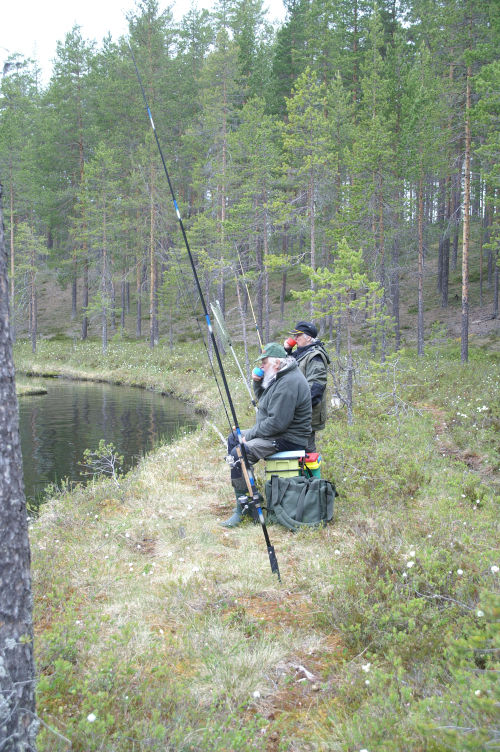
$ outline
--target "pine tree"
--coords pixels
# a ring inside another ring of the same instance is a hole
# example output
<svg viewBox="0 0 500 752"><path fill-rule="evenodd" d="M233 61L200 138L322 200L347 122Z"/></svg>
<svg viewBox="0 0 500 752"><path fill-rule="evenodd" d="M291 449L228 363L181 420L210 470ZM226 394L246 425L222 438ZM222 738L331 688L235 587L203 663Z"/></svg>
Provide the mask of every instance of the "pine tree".
<svg viewBox="0 0 500 752"><path fill-rule="evenodd" d="M283 172L287 179L287 186L293 197L292 201L287 197L285 203L294 207L289 219L297 223L299 233L307 232L309 245L310 265L314 271L317 263L318 208L321 204L325 183L329 179L331 159L330 146L330 136L327 117L327 93L325 84L318 82L316 72L308 68L298 78L291 97L287 101L288 120L283 129L283 145L284 155ZM311 316L315 316L311 299Z"/></svg>

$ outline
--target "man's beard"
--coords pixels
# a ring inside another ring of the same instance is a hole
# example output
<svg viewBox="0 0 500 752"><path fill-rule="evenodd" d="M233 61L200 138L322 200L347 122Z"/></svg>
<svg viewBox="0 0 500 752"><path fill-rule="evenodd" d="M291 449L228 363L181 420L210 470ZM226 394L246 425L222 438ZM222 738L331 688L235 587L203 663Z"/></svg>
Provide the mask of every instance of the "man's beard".
<svg viewBox="0 0 500 752"><path fill-rule="evenodd" d="M266 389L270 384L276 377L276 372L274 371L266 371L264 375L262 383L263 388Z"/></svg>

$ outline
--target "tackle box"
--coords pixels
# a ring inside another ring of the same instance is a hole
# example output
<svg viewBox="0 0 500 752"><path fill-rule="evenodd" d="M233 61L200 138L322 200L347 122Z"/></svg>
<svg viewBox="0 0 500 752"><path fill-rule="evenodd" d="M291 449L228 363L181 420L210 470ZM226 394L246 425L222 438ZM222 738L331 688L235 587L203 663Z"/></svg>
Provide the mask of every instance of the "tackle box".
<svg viewBox="0 0 500 752"><path fill-rule="evenodd" d="M281 452L268 456L265 461L266 465L265 470L266 481L270 479L272 475L277 475L281 477L291 477L300 475L301 471L300 460L305 457L305 451L287 451Z"/></svg>

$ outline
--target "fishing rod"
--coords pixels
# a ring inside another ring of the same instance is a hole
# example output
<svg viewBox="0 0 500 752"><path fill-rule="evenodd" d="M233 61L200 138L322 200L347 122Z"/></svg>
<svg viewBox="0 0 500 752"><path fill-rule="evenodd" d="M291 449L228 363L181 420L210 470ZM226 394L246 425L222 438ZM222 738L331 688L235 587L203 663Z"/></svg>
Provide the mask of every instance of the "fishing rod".
<svg viewBox="0 0 500 752"><path fill-rule="evenodd" d="M265 539L272 573L276 573L280 583L281 581L278 563L274 548L270 541L261 505L261 498L256 485L255 478L247 454L241 431L238 422L214 332L204 297L193 257L177 202L173 187L156 130L142 81L132 48L128 41L129 48L144 101L148 117L156 142L170 191L174 207L186 248L191 267L206 321L209 335L211 339L234 424L233 430L235 431L238 441L236 449L242 471L252 503L256 508Z"/></svg>
<svg viewBox="0 0 500 752"><path fill-rule="evenodd" d="M224 317L218 299L215 304L210 304L223 346L224 347L228 347L231 351L249 395L253 407L257 410L257 404L251 391L250 386L244 374L235 351L228 331L225 325Z"/></svg>

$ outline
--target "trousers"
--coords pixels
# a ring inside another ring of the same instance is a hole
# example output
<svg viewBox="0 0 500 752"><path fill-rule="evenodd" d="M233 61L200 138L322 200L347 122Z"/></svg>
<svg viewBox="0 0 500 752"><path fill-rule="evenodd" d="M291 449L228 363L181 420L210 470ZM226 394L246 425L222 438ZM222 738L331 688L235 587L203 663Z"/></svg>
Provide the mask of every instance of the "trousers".
<svg viewBox="0 0 500 752"><path fill-rule="evenodd" d="M247 489L241 466L241 461L237 453L237 448L239 444L238 438L235 431L229 435L227 442L228 448L228 454L232 456L234 461L231 467L231 482L236 491L241 491L245 492ZM248 460L251 466L259 460L270 456L278 451L275 443L269 439L259 438L254 438L244 444ZM246 435L243 429L242 436Z"/></svg>

